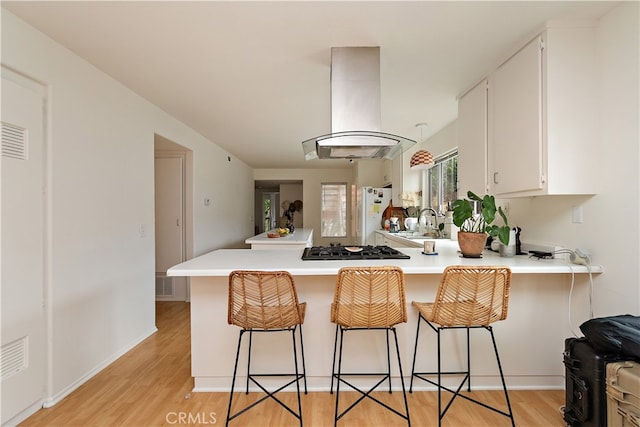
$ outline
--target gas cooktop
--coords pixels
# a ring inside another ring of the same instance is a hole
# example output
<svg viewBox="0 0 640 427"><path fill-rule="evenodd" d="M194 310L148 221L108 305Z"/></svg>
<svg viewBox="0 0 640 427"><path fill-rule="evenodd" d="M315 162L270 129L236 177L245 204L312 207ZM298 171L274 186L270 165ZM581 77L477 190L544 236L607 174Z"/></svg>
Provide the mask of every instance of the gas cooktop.
<svg viewBox="0 0 640 427"><path fill-rule="evenodd" d="M363 246L351 246L334 245L330 246L316 246L305 248L302 256L302 260L355 260L378 259L409 259L410 256L388 246L373 246L369 245Z"/></svg>

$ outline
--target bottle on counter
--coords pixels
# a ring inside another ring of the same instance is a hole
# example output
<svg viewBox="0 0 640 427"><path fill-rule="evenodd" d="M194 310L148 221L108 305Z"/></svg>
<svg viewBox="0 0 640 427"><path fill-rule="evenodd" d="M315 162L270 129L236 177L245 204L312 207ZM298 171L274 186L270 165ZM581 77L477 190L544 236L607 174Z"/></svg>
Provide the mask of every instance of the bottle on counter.
<svg viewBox="0 0 640 427"><path fill-rule="evenodd" d="M443 234L444 232L444 237L451 238L452 234L453 218L453 212L448 210L445 214L444 222Z"/></svg>

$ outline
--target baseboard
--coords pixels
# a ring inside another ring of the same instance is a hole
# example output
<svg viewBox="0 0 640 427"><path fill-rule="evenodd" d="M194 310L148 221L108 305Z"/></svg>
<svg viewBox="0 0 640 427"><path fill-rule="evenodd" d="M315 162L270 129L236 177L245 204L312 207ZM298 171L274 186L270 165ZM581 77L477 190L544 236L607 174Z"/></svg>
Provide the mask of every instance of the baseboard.
<svg viewBox="0 0 640 427"><path fill-rule="evenodd" d="M28 407L1 425L4 427L14 427L18 425L34 414L43 407L43 400L39 400Z"/></svg>
<svg viewBox="0 0 640 427"><path fill-rule="evenodd" d="M560 381L563 377L542 377L530 376L524 377L514 376L505 378L509 390L524 390L528 391L553 390L564 390L564 382ZM195 377L192 392L223 392L228 393L232 377ZM471 378L472 390L481 391L490 391L503 390L499 376L479 376ZM330 388L330 377L316 376L307 376L307 387L310 392L328 392ZM372 387L380 377L349 378L354 385L364 387ZM437 391L436 386L414 378L413 391ZM268 388L278 387L283 382L266 378L261 378L261 383ZM392 390L401 391L401 385L399 377L393 376L392 381ZM246 376L238 376L236 380L236 391L244 390L244 386L238 386L238 384L245 384ZM457 386L456 380L449 379L445 380L444 384L451 387ZM404 381L407 392L412 378L405 376ZM251 384L248 390L259 393L259 388ZM296 391L295 386L290 386L281 392Z"/></svg>
<svg viewBox="0 0 640 427"><path fill-rule="evenodd" d="M135 347L150 336L157 332L157 328L155 326L135 340L130 344L124 347L93 369L55 395L44 399L42 407L47 408L51 407L55 405L100 372L112 363Z"/></svg>

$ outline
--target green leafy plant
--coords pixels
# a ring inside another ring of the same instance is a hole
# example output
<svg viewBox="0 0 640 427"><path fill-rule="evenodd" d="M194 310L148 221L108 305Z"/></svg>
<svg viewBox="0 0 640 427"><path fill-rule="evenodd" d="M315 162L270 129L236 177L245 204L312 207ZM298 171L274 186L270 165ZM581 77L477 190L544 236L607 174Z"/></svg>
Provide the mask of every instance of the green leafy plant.
<svg viewBox="0 0 640 427"><path fill-rule="evenodd" d="M506 215L500 206L496 208L495 197L491 195L486 195L481 198L470 190L467 194L468 199L459 199L453 202L453 223L460 228L460 232L487 233L493 237L497 237L504 245L508 245L509 239L510 229ZM501 226L493 224L497 212L502 219L505 225ZM481 213L474 215L474 202L481 202Z"/></svg>

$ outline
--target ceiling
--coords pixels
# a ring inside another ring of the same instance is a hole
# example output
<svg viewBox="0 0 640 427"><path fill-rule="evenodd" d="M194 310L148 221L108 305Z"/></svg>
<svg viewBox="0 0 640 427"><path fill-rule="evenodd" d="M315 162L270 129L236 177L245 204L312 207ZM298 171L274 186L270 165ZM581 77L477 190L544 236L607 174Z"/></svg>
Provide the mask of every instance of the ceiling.
<svg viewBox="0 0 640 427"><path fill-rule="evenodd" d="M382 131L401 135L416 140L425 140L457 117L457 96L493 68L506 52L546 21L576 18L596 19L615 6L615 2L575 1L469 1L287 1L161 1L61 2L1 1L4 7L162 109L186 124L253 168L318 168L347 166L346 160L304 160L301 141L330 132L330 49L334 46L381 46ZM422 130L415 124L428 123Z"/></svg>

